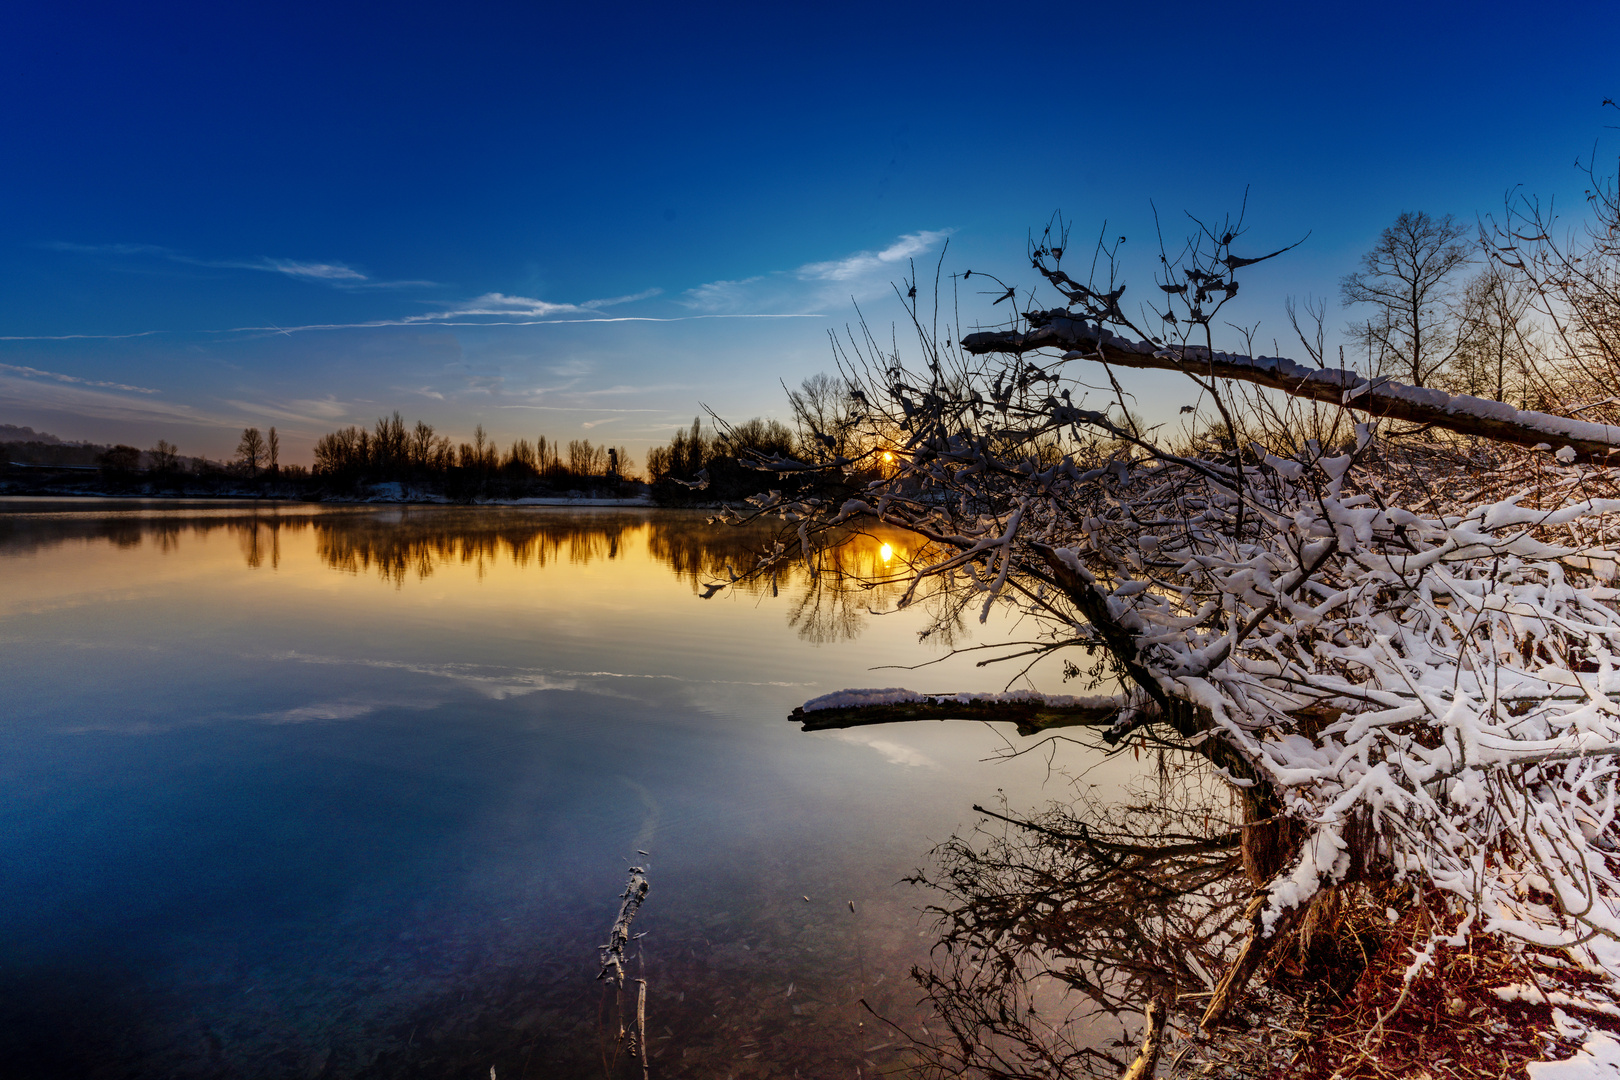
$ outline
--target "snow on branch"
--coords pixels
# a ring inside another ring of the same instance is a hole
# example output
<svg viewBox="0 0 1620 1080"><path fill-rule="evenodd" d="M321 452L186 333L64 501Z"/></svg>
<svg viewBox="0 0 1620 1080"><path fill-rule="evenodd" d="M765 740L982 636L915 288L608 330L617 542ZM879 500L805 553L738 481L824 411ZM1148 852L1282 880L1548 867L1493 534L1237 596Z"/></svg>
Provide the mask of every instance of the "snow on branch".
<svg viewBox="0 0 1620 1080"><path fill-rule="evenodd" d="M752 516L776 516L784 528L773 558L821 559L817 545L874 521L910 535L905 559L882 572L904 606L931 608L930 633L946 634L999 606L1035 630L1001 658L1015 662L1007 687L1048 656L1093 687L1122 687L1118 698L855 690L809 702L793 716L808 729L946 718L1014 720L1028 734L1061 723L1102 728L1107 742L1151 724L1154 737L1200 755L1240 789L1251 835L1274 828L1276 843L1245 844L1245 871L1258 887L1248 964L1326 888L1392 878L1454 897L1482 929L1565 950L1620 990L1620 469L1572 467L1576 460L1620 465L1620 429L1271 358L1126 340L1095 322L1125 328L1114 284L1083 293L1089 319L1060 310L1019 315L1021 330L966 334L926 323L908 300L922 360L911 364L863 324L839 343L841 444L863 467L829 466L821 479L776 468L782 486L752 504ZM1065 361L1082 359L1246 382L1287 395L1216 396L1217 434L1167 446L1130 415L1131 399L1116 382L1106 411ZM1380 443L1369 413L1555 452L1527 475L1491 449ZM1188 297L1206 330L1216 296L1236 290L1228 272L1186 270ZM1219 232L1223 266L1234 269L1227 232ZM1056 363L1029 355L1057 349Z"/></svg>
<svg viewBox="0 0 1620 1080"><path fill-rule="evenodd" d="M1520 409L1492 400L1407 385L1387 379L1370 380L1352 370L1308 367L1288 358L1232 354L1189 345L1162 346L1122 337L1061 309L1027 314L1031 329L970 333L961 338L961 349L970 354L1008 353L1021 356L1044 348L1062 351L1064 360L1091 360L1124 367L1178 371L1204 378L1247 382L1313 401L1342 406L1374 416L1410 421L1501 442L1558 452L1560 460L1620 463L1620 427Z"/></svg>

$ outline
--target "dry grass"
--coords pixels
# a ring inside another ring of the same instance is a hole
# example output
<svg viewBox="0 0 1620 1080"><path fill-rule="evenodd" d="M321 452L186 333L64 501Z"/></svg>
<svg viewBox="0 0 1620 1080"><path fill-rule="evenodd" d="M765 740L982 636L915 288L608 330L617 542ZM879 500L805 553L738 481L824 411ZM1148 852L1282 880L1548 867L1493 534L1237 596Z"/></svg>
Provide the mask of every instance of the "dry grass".
<svg viewBox="0 0 1620 1080"><path fill-rule="evenodd" d="M1528 984L1585 1001L1611 1004L1597 978L1572 966L1564 955L1517 947L1493 935L1474 934L1459 946L1439 942L1428 965L1408 983L1405 975L1415 956L1434 936L1454 933L1458 919L1434 913L1445 909L1437 896L1430 907L1410 905L1391 923L1381 897L1371 890L1352 901L1338 901L1311 934L1280 950L1265 986L1258 988L1234 1028L1182 1045L1166 1075L1267 1077L1271 1080L1475 1080L1480 1077L1527 1077L1527 1063L1571 1057L1590 1029L1620 1031L1620 1017L1561 1003L1558 1022L1552 1004L1502 1000L1494 988Z"/></svg>

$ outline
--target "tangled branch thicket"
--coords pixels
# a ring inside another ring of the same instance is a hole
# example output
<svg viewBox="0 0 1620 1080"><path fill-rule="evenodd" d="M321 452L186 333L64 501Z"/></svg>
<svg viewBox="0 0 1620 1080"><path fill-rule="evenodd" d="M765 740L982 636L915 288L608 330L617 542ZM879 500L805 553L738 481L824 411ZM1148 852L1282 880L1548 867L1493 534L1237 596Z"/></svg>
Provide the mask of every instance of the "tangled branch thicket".
<svg viewBox="0 0 1620 1080"><path fill-rule="evenodd" d="M1053 977L1114 1013L1180 993L1180 1012L1211 1030L1227 1019L1277 940L1307 932L1322 905L1366 889L1453 908L1405 975L1419 979L1437 941L1483 934L1561 953L1620 1000L1620 588L1620 429L1570 414L1519 411L1506 404L1216 349L1213 329L1244 268L1277 255L1242 255L1242 218L1206 227L1161 261L1157 334L1141 330L1125 311L1111 246L1099 243L1085 284L1064 270L1070 240L1060 221L1030 245L1030 260L1057 306L996 280L997 295L1015 309L1002 328L971 332L920 307L915 279L899 289L917 342L913 360L860 325L836 343L845 402L807 441L827 454L751 456L782 483L730 519L776 515L788 531L754 573L799 554L812 559L821 534L869 519L906 530L923 542L902 575L901 607L927 595L972 599L980 618L1005 605L1041 629L1037 640L1011 649L1021 667L1048 657L1114 695L1104 742L1166 747L1237 791L1237 819L1191 829L1162 803L1155 826L1103 808L1057 810L1014 827L1021 839L946 848L941 915L956 974L928 982L956 1042L936 1045L940 1066L998 1076L1117 1072L1121 1063L1064 1035L1061 1022L1036 1032L1030 978ZM1538 295L1561 310L1588 373L1616 355L1606 315L1575 310L1613 277L1614 245L1591 244L1580 282L1543 281ZM1143 426L1118 378L1119 367L1165 368L1185 376L1191 425L1173 440ZM1109 404L1089 408L1082 371L1100 374ZM1392 417L1421 424L1392 440ZM849 708L837 697L805 707Z"/></svg>

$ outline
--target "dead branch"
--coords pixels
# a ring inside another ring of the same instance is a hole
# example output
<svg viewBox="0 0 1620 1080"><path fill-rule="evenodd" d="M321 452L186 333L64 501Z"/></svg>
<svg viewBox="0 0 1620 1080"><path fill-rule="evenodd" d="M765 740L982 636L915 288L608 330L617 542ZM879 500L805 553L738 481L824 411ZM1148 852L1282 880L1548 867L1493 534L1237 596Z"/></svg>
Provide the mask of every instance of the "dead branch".
<svg viewBox="0 0 1620 1080"><path fill-rule="evenodd" d="M599 947L602 966L598 978L622 989L624 980L624 949L630 940L629 929L631 922L649 890L650 886L642 867L632 866L629 870L629 877L626 890L621 896L622 902L617 916L611 928L608 943Z"/></svg>
<svg viewBox="0 0 1620 1080"><path fill-rule="evenodd" d="M1165 1025L1175 998L1174 990L1170 990L1152 1000L1146 1010L1146 1029L1142 1047L1137 1057L1122 1075L1120 1080L1150 1080L1154 1075L1162 1047Z"/></svg>
<svg viewBox="0 0 1620 1080"><path fill-rule="evenodd" d="M1495 401L1411 386L1384 379L1372 381L1352 370L1308 367L1283 357L1253 357L1190 346L1162 346L1120 337L1060 309L1029 313L1030 330L971 333L961 338L960 347L969 354L1004 353L1018 355L1046 348L1063 350L1065 359L1087 359L1118 366L1183 372L1205 380L1233 380L1259 385L1297 397L1356 410L1377 417L1403 420L1515 445L1556 450L1568 445L1580 460L1602 463L1620 462L1620 427L1571 419L1546 413L1516 410Z"/></svg>
<svg viewBox="0 0 1620 1080"><path fill-rule="evenodd" d="M1037 696L1014 700L983 698L964 699L967 695L920 695L918 700L898 703L815 709L807 712L801 707L793 709L790 719L801 723L803 731L833 730L893 722L961 720L1014 722L1022 736L1050 729L1066 727L1111 727L1126 704L1126 699L1093 699L1083 704L1052 704Z"/></svg>

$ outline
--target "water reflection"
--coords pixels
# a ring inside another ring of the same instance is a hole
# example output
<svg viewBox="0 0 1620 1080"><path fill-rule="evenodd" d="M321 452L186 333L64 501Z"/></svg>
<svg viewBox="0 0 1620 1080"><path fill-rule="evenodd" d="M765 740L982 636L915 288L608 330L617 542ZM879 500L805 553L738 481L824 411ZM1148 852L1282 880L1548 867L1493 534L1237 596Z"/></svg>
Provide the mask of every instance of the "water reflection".
<svg viewBox="0 0 1620 1080"><path fill-rule="evenodd" d="M521 570L542 570L557 563L576 566L619 560L632 547L643 551L699 595L716 581L746 595L787 595L787 620L805 640L820 644L857 637L873 609L886 608L899 594L907 561L920 553L908 549L909 539L892 530L848 530L815 555L814 569L801 558L796 539L765 523L744 527L712 525L700 511L611 509L579 511L556 508L275 508L145 509L109 516L62 510L9 515L0 499L0 553L26 553L73 543L105 543L117 549L136 549L149 540L163 555L180 555L186 535L201 540L218 531L234 536L248 569L280 569L283 539L313 537L315 553L332 570L354 575L374 575L398 589L428 581L440 569L452 565L470 569L481 582L497 564ZM741 576L772 550L788 553L767 576ZM954 613L937 632L948 642L962 632L962 621Z"/></svg>
<svg viewBox="0 0 1620 1080"><path fill-rule="evenodd" d="M908 1018L907 966L926 957L909 893L893 887L992 790L1042 782L1044 763L985 764L997 737L968 725L804 735L784 718L796 703L845 685L881 685L871 666L916 661L923 612L873 618L897 587L851 588L835 573L905 566L902 538L859 535L822 557L826 576L792 565L704 602L698 596L778 542L770 531L708 527L702 515L665 511L204 506L81 513L35 504L0 517L0 965L0 1060L22 1075L333 1077L421 1075L598 1076L594 946L611 920L627 854L648 849L653 892L639 920L661 1077L843 1075L894 1064L859 1000ZM967 660L926 676L939 688L984 685Z"/></svg>

